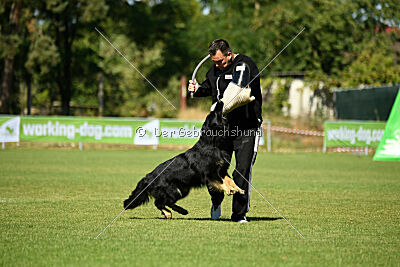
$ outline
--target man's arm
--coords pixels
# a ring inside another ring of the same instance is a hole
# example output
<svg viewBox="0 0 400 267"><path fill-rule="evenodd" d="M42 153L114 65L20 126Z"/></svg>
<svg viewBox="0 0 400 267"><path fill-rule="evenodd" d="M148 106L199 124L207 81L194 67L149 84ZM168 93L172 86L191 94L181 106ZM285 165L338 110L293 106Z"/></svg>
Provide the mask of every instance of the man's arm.
<svg viewBox="0 0 400 267"><path fill-rule="evenodd" d="M203 83L199 84L198 85L196 81L189 81L189 85L188 89L190 93L193 92L193 96L196 97L202 97L211 96L211 87L209 79L207 78Z"/></svg>
<svg viewBox="0 0 400 267"><path fill-rule="evenodd" d="M250 80L251 80L257 75L259 76L253 80L250 85L251 91L251 95L255 97L256 98L254 102L254 109L256 113L258 119L261 124L262 120L262 97L260 85L260 78L259 71L255 63L251 62L254 63L250 65Z"/></svg>

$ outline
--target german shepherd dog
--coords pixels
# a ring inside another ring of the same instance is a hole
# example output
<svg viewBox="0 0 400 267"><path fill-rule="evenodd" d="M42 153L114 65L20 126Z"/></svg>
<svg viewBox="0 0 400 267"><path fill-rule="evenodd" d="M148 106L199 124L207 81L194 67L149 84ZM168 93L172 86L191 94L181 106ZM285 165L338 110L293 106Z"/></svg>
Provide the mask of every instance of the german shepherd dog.
<svg viewBox="0 0 400 267"><path fill-rule="evenodd" d="M191 148L185 152L174 157L160 164L151 172L139 181L136 188L124 202L124 209L133 209L149 201L150 196L155 199L154 205L159 209L166 219L172 218L172 214L168 207L177 212L184 215L188 214L187 210L175 204L179 200L187 196L191 188L201 187L206 185L214 190L222 191L229 195L237 193L244 194L244 190L240 189L229 176L227 172L230 164L225 160L230 158L227 153L222 150L226 141L224 134L228 128L227 120L222 115L223 102L219 101L214 110L209 113L201 129L201 135L197 143Z"/></svg>

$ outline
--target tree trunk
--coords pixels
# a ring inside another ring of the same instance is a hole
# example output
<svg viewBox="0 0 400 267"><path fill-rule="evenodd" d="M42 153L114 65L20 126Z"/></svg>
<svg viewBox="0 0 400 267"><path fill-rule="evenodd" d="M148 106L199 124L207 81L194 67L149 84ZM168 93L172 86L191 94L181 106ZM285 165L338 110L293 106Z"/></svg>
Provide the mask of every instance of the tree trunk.
<svg viewBox="0 0 400 267"><path fill-rule="evenodd" d="M186 109L187 88L186 85L187 84L186 77L185 75L182 75L180 81L180 111L185 111Z"/></svg>
<svg viewBox="0 0 400 267"><path fill-rule="evenodd" d="M15 49L14 47L11 47L11 51L7 54L11 55L8 57L6 56L4 60L4 67L3 71L1 87L0 104L0 113L11 113L10 107L11 101L10 97L13 84L13 80ZM10 17L10 34L18 34L18 25L20 13L22 6L22 0L13 3L12 5Z"/></svg>
<svg viewBox="0 0 400 267"><path fill-rule="evenodd" d="M71 115L70 112L70 101L72 96L71 87L72 82L71 79L71 43L69 42L70 34L70 30L68 20L68 18L65 18L64 25L65 28L63 42L64 40L64 47L63 70L63 81L62 81L64 84L61 88L62 111L64 115Z"/></svg>
<svg viewBox="0 0 400 267"><path fill-rule="evenodd" d="M98 91L98 103L99 101L98 108L99 117L101 117L103 116L104 108L104 76L103 72L100 72L99 78Z"/></svg>
<svg viewBox="0 0 400 267"><path fill-rule="evenodd" d="M31 77L29 77L26 79L27 89L27 115L31 115L32 98L31 81Z"/></svg>
<svg viewBox="0 0 400 267"><path fill-rule="evenodd" d="M4 61L4 65L3 76L1 87L2 88L0 102L1 113L10 113L10 94L12 86L13 79L13 72L14 58L10 58L6 57Z"/></svg>

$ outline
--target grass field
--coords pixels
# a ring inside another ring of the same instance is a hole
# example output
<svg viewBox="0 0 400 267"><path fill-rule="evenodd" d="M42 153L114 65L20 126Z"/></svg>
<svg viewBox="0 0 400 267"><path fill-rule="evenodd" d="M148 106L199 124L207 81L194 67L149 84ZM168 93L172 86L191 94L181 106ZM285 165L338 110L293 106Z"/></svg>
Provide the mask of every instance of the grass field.
<svg viewBox="0 0 400 267"><path fill-rule="evenodd" d="M187 266L192 265L210 266L333 265L370 265L400 266L400 163L373 162L371 157L337 154L259 154L253 172L253 185L305 235L304 241L253 189L249 224L230 223L231 197L226 197L222 209L223 219L219 221L209 221L210 200L205 188L193 190L188 197L178 203L190 211L187 217L174 213L172 220L164 220L152 203L123 213L97 240L93 239L122 209L122 202L130 193L140 178L161 162L177 154L176 151L131 150L127 151L103 150L84 151L11 149L0 152L0 265L81 265Z"/></svg>

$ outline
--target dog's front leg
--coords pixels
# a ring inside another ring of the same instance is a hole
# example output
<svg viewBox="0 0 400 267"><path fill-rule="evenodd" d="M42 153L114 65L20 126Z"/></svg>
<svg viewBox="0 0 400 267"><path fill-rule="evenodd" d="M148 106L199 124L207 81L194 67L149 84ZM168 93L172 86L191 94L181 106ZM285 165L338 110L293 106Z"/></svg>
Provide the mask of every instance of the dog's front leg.
<svg viewBox="0 0 400 267"><path fill-rule="evenodd" d="M224 183L229 190L229 194L227 195L231 195L234 194L238 192L238 193L243 194L246 192L240 188L235 184L234 180L227 175L226 175L223 180L224 180Z"/></svg>
<svg viewBox="0 0 400 267"><path fill-rule="evenodd" d="M213 180L209 182L209 185L214 189L221 192L225 192L228 196L230 194L230 190L227 186L223 178L221 181L217 180Z"/></svg>
<svg viewBox="0 0 400 267"><path fill-rule="evenodd" d="M219 181L214 181L209 184L214 188L219 191L224 192L228 195L232 195L236 193L244 194L245 192L245 191L238 187L232 179L227 175L221 180L224 182L220 183Z"/></svg>

